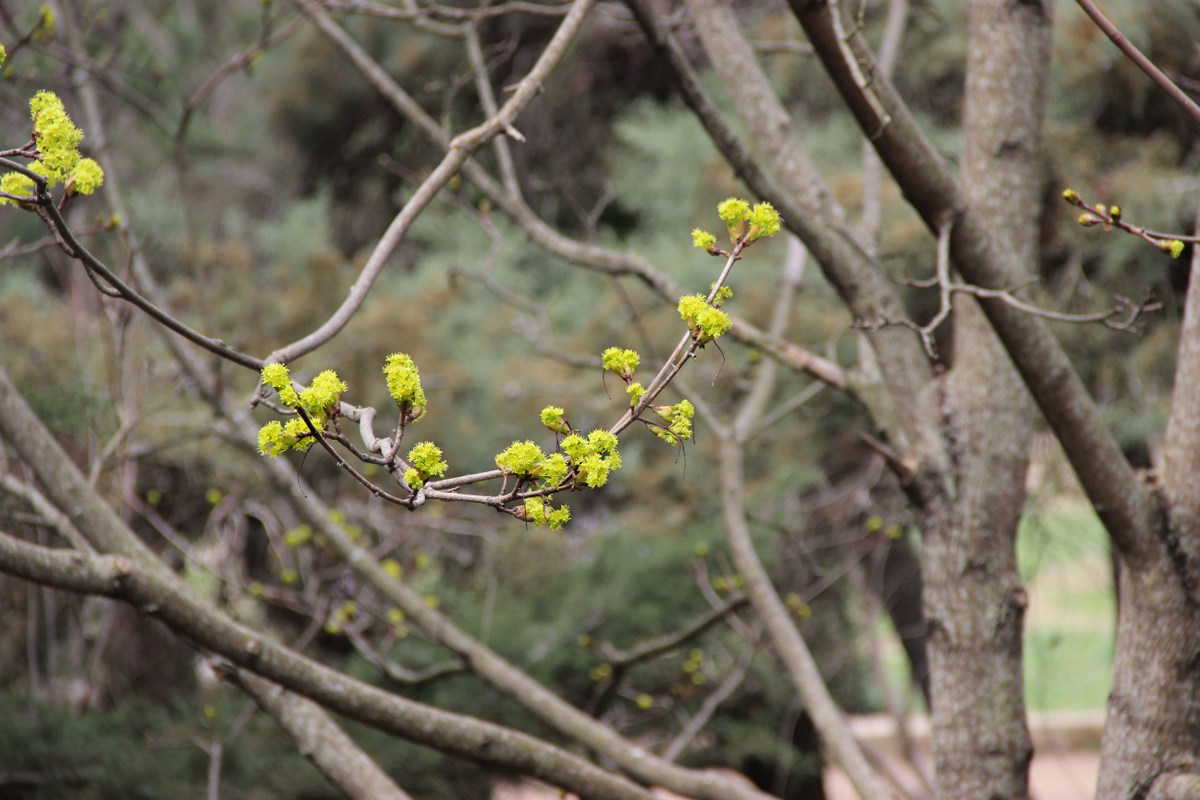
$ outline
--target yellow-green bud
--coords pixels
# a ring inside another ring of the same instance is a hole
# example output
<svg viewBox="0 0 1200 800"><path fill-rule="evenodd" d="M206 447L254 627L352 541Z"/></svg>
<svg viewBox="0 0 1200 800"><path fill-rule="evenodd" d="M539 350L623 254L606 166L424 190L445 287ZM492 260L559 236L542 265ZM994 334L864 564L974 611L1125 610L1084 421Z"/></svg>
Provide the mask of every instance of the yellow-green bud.
<svg viewBox="0 0 1200 800"><path fill-rule="evenodd" d="M565 435L571 433L571 428L563 418L564 409L553 406L548 406L541 411L540 417L543 424L552 432Z"/></svg>
<svg viewBox="0 0 1200 800"><path fill-rule="evenodd" d="M693 246L711 252L716 251L716 238L713 234L698 228L692 230Z"/></svg>
<svg viewBox="0 0 1200 800"><path fill-rule="evenodd" d="M1181 240L1175 239L1161 240L1157 242L1158 248L1164 252L1168 253L1173 258L1178 258L1182 253L1184 249L1184 244Z"/></svg>

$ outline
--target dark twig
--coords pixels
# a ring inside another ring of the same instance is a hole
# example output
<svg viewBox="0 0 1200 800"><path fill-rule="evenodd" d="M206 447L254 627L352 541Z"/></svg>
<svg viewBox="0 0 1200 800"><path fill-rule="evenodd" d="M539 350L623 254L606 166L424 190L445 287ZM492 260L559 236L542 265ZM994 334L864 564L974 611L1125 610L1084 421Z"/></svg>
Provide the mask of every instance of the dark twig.
<svg viewBox="0 0 1200 800"><path fill-rule="evenodd" d="M743 592L738 591L723 599L720 605L699 616L680 629L659 635L645 641L628 650L619 650L606 641L597 646L596 654L613 666L625 666L654 657L677 647L695 637L747 603L748 599Z"/></svg>
<svg viewBox="0 0 1200 800"><path fill-rule="evenodd" d="M1138 302L1121 295L1114 295L1115 305L1103 311L1084 314L1074 314L1044 309L1016 297L1015 293L1025 286L1006 289L990 289L967 283L950 281L949 256L948 246L950 226L945 224L940 231L936 277L928 280L898 279L897 283L917 288L938 288L940 297L939 310L931 321L922 326L906 319L894 320L882 317L874 320L855 320L853 327L872 331L891 326L899 326L911 329L919 336L928 356L932 359L937 357L933 335L938 327L947 319L952 309L951 296L956 293L969 295L979 299L998 300L1026 314L1055 321L1079 324L1100 323L1113 330L1139 334L1144 328L1141 318L1145 313L1161 310L1163 305L1148 295Z"/></svg>
<svg viewBox="0 0 1200 800"><path fill-rule="evenodd" d="M1160 70L1125 37L1103 14L1092 0L1076 0L1077 4L1126 56L1140 69L1144 72L1173 100L1190 115L1195 122L1200 123L1200 108L1182 89Z"/></svg>
<svg viewBox="0 0 1200 800"><path fill-rule="evenodd" d="M1200 235L1184 235L1155 231L1142 226L1133 225L1124 221L1120 207L1116 205L1108 206L1101 204L1091 205L1087 203L1074 190L1068 189L1063 192L1063 199L1070 204L1084 209L1087 213L1079 218L1079 223L1085 227L1100 225L1107 231L1115 228L1134 235L1167 252L1171 252L1171 241L1191 243L1200 243Z"/></svg>

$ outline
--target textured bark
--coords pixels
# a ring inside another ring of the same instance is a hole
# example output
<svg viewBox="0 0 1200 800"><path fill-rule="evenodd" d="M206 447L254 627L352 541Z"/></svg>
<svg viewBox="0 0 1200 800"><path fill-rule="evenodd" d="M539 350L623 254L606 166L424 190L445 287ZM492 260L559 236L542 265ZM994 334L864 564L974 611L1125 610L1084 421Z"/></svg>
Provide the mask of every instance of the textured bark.
<svg viewBox="0 0 1200 800"><path fill-rule="evenodd" d="M1019 376L974 299L963 296L955 299L955 355L944 404L944 425L954 451L956 494L943 530L927 525L923 551L931 681L932 744L936 765L936 790L938 798L1027 798L1031 743L1023 712L1022 637L1026 597L1016 568L1015 537L1024 502L1024 485L1033 408ZM1006 262L1005 271L1019 279L1036 274L1038 216L1042 168L1040 127L1050 43L1050 23L1039 6L1000 0L973 0L968 9L969 35L964 122L963 184L972 211L989 221L993 256Z"/></svg>
<svg viewBox="0 0 1200 800"><path fill-rule="evenodd" d="M1082 485L1109 534L1119 558L1121 590L1114 677L1104 735L1098 797L1103 799L1195 796L1200 735L1200 601L1196 593L1198 534L1193 510L1200 504L1184 496L1200 490L1191 462L1198 442L1194 421L1200 413L1196 392L1200 347L1196 343L1196 298L1189 297L1176 381L1176 401L1168 431L1182 441L1167 446L1163 491L1156 493L1135 474L1046 324L994 301L982 304L992 325L1059 440ZM989 220L971 207L945 163L922 135L888 81L877 77L866 89L853 79L855 71L871 72L872 60L860 37L839 38L829 4L812 0L788 0L863 131L867 132L908 200L932 228L953 219L952 253L965 278L980 285L1009 288L1017 283L995 247ZM1046 3L1008 2L1008 10L1035 13L1048 10ZM881 110L888 121L881 130Z"/></svg>
<svg viewBox="0 0 1200 800"><path fill-rule="evenodd" d="M1200 772L1200 619L1194 588L1185 588L1179 566L1166 557L1152 569L1133 569L1126 563L1119 564L1121 592L1113 678L1101 747L1101 759L1097 800L1120 800L1144 797L1197 797L1196 784L1182 779ZM1184 569L1194 576L1194 567Z"/></svg>
<svg viewBox="0 0 1200 800"><path fill-rule="evenodd" d="M292 693L249 672L226 665L222 670L224 677L239 687L295 741L299 750L341 794L350 800L412 800L410 796L398 787L386 773L318 706L308 699Z"/></svg>
<svg viewBox="0 0 1200 800"><path fill-rule="evenodd" d="M714 67L740 111L759 152L777 156L777 161L757 157L742 141L700 83L676 39L649 0L625 0L648 39L672 71L682 94L716 145L752 191L776 204L786 226L802 240L855 317L899 319L906 317L902 303L876 262L841 218L842 213L824 187L824 180L796 141L790 123L774 109L779 102L725 3L699 2L689 8ZM931 387L929 363L912 333L899 327L886 327L870 335L887 391L855 382L851 388L871 412L874 421L902 451L919 453L923 462L938 468L943 461L936 427L921 409Z"/></svg>
<svg viewBox="0 0 1200 800"><path fill-rule="evenodd" d="M1009 262L995 250L990 221L972 209L959 183L940 154L924 136L890 82L875 73L871 55L860 35L840 36L830 4L814 0L788 0L814 48L863 132L867 133L908 202L934 231L945 222L953 222L950 252L966 280L985 287L1011 289L1019 284L1018 277L1008 272ZM1137 478L1061 346L1043 321L996 300L981 302L991 324L1059 440L1084 489L1117 548L1130 561L1153 559L1156 548L1149 533L1153 515L1149 495ZM1035 13L1043 3L1009 3ZM855 78L856 73L874 76L865 89ZM849 21L840 27L853 29Z"/></svg>
<svg viewBox="0 0 1200 800"><path fill-rule="evenodd" d="M1200 595L1196 590L1200 582L1200 460L1200 249L1194 251L1177 361L1171 411L1163 449L1160 501L1164 510L1158 520L1159 558L1147 566L1118 559L1119 613L1113 681L1102 742L1098 797L1107 800L1138 795L1159 798L1194 798L1200 795Z"/></svg>

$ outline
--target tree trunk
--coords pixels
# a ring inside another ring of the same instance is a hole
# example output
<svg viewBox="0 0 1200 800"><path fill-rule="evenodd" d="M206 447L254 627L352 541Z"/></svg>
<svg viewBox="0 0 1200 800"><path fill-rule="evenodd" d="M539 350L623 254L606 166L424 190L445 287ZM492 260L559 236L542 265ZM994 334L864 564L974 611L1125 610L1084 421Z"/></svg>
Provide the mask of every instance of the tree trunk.
<svg viewBox="0 0 1200 800"><path fill-rule="evenodd" d="M1141 558L1118 552L1119 612L1113 680L1101 749L1101 764L1097 797L1104 800L1133 797L1160 798L1200 798L1200 621L1200 481L1196 480L1200 470L1200 248L1194 248L1176 369L1171 412L1163 448L1160 485L1156 498L1162 510L1156 521L1157 546Z"/></svg>
<svg viewBox="0 0 1200 800"><path fill-rule="evenodd" d="M1026 798L1032 746L1025 721L1022 674L1022 635L1026 598L1016 567L1015 536L1024 503L1024 485L1033 406L1019 376L974 300L961 295L955 300L953 369L946 383L942 413L954 470L955 495L943 518L935 508L926 524L923 555L931 680L932 743L937 766L936 789L938 798ZM1009 275L1035 276L1041 172L1040 128L1051 27L1040 5L999 0L974 0L969 6L969 36L964 123L963 181L971 208L990 221L995 252L1009 263Z"/></svg>
<svg viewBox="0 0 1200 800"><path fill-rule="evenodd" d="M1131 568L1123 558L1120 562L1121 598L1113 678L1101 748L1101 762L1097 800L1123 800L1127 798L1200 798L1200 769L1197 742L1200 731L1200 628L1194 586L1187 588L1167 555L1152 568Z"/></svg>

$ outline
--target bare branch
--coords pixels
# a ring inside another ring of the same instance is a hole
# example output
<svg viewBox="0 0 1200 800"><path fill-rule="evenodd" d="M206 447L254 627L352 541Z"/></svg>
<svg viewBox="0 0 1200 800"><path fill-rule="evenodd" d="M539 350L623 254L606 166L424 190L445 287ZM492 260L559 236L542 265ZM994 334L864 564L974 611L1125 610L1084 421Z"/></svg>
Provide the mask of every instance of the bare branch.
<svg viewBox="0 0 1200 800"><path fill-rule="evenodd" d="M1200 123L1200 107L1177 85L1132 44L1100 10L1092 0L1075 0L1079 6L1122 52L1132 62L1140 69L1193 119L1196 123Z"/></svg>
<svg viewBox="0 0 1200 800"><path fill-rule="evenodd" d="M286 734L294 740L300 753L314 765L335 789L351 800L411 800L410 796L398 787L392 780L316 703L224 661L214 665L217 673L251 697L260 709L273 719Z"/></svg>
<svg viewBox="0 0 1200 800"><path fill-rule="evenodd" d="M92 546L64 514L60 511L34 486L7 472L0 472L0 488L11 495L19 498L31 506L42 519L66 541L76 549L86 552L94 552Z"/></svg>
<svg viewBox="0 0 1200 800"><path fill-rule="evenodd" d="M706 697L701 707L680 732L663 751L662 758L667 761L675 761L679 756L707 724L718 709L742 684L757 651L763 624L759 623L754 626L752 636L745 646L737 661L718 687Z"/></svg>
<svg viewBox="0 0 1200 800"><path fill-rule="evenodd" d="M983 299L980 304L1042 411L1058 437L1085 490L1117 546L1128 558L1149 558L1155 546L1148 535L1150 500L1063 350L1043 322L997 299ZM987 288L1001 288L1017 282L991 244L986 220L971 211L961 187L936 149L926 139L889 82L876 73L872 95L881 98L892 121L873 142L885 164L900 185L905 196L933 231L949 218L955 219L950 251L959 270L970 283ZM810 0L788 1L842 96L864 131L873 131L877 117L855 83L852 65L846 63L828 6ZM868 65L874 60L859 36L852 47L855 62Z"/></svg>
<svg viewBox="0 0 1200 800"><path fill-rule="evenodd" d="M347 298L325 323L308 335L277 350L268 360L288 362L319 347L337 335L359 309L386 263L407 233L408 229L433 198L460 169L473 151L500 133L514 134L513 122L541 90L546 77L563 56L595 0L577 0L532 69L517 85L504 105L483 123L454 137L448 144L446 155L405 204L380 239L352 287ZM324 30L334 26L315 4L304 0L295 1L315 21L325 20Z"/></svg>
<svg viewBox="0 0 1200 800"><path fill-rule="evenodd" d="M356 651L373 664L391 681L404 686L416 686L434 681L446 676L466 672L466 666L460 661L452 661L437 665L418 671L410 670L380 652L359 631L347 630L346 633Z"/></svg>
<svg viewBox="0 0 1200 800"><path fill-rule="evenodd" d="M607 641L597 645L596 653L603 659L614 666L626 666L655 657L680 646L724 619L728 615L747 604L748 599L742 592L735 592L723 600L720 605L694 619L678 630L662 634L642 642L629 650L622 651L615 648Z"/></svg>
<svg viewBox="0 0 1200 800"><path fill-rule="evenodd" d="M939 309L928 323L919 325L909 319L891 320L881 318L874 320L855 320L854 327L869 330L895 325L906 327L918 334L926 351L931 359L938 358L933 334L951 314L953 294L965 294L980 299L1000 300L1025 314L1055 321L1083 324L1088 323L1100 323L1111 329L1137 334L1143 330L1141 315L1162 309L1161 303L1155 302L1148 296L1137 302L1120 295L1115 295L1116 305L1104 311L1086 314L1073 314L1043 309L1016 297L1015 292L1020 289L991 289L951 280L949 264L949 241L952 225L945 222L939 232L935 277L927 281L900 279L899 284L920 288L937 288L939 293Z"/></svg>
<svg viewBox="0 0 1200 800"><path fill-rule="evenodd" d="M516 13L521 13L544 16L564 16L569 10L572 3L547 4L510 0L492 5L482 5L474 10L434 4L418 10L403 10L367 0L324 0L324 5L330 9L384 18L402 20L414 20L441 17L449 19L474 21Z"/></svg>

